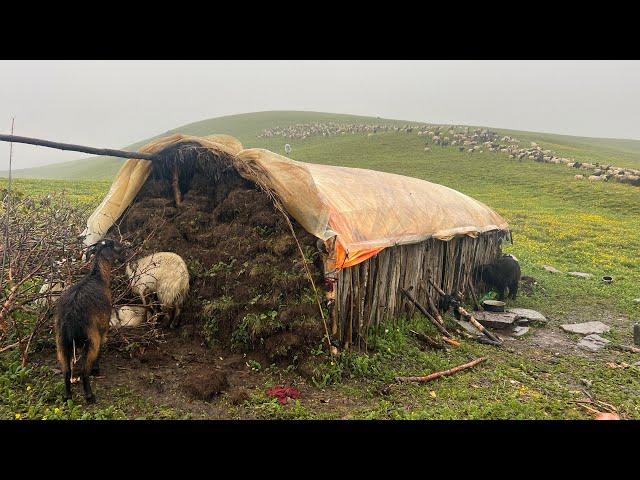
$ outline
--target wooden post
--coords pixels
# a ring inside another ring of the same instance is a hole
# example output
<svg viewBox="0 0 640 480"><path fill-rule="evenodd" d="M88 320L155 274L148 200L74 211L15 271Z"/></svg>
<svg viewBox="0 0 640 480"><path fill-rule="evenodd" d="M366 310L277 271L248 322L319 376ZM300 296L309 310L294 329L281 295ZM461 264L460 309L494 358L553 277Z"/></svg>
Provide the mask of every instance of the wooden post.
<svg viewBox="0 0 640 480"><path fill-rule="evenodd" d="M179 172L177 162L178 161L174 160L172 175L172 185L174 196L176 206L180 206L182 202L182 198L179 183Z"/></svg>

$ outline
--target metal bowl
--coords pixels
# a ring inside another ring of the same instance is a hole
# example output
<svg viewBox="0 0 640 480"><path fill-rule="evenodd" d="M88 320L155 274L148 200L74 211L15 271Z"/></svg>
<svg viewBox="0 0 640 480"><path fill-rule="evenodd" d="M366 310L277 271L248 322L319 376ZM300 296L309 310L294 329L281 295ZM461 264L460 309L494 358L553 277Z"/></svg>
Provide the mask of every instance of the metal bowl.
<svg viewBox="0 0 640 480"><path fill-rule="evenodd" d="M496 300L484 300L482 303L483 308L487 311L496 312L504 312L505 310L505 302Z"/></svg>
<svg viewBox="0 0 640 480"><path fill-rule="evenodd" d="M603 282L609 284L613 282L613 277L609 276L603 276L602 279Z"/></svg>

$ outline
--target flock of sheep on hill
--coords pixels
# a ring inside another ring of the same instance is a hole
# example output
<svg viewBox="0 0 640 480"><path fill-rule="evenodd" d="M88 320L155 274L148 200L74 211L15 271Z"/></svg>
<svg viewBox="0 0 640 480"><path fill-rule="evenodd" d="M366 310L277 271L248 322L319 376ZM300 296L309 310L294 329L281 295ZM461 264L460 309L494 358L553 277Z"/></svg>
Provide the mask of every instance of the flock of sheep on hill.
<svg viewBox="0 0 640 480"><path fill-rule="evenodd" d="M640 169L615 167L611 164L602 165L598 163L582 162L569 158L559 156L550 150L544 149L533 141L529 147L522 147L519 140L511 136L501 136L496 132L487 129L455 126L413 125L406 124L402 126L384 123L378 124L342 124L334 122L321 123L317 122L296 124L286 127L276 127L263 130L259 138L281 137L295 139L305 139L312 136L334 136L366 133L368 137L384 132L391 132L411 134L415 131L419 137L428 137L423 151L429 152L434 145L445 147L457 147L459 151L469 153L489 151L507 154L509 158L521 160L532 160L543 163L564 164L573 168L588 170L588 174L575 174L576 181L587 178L591 181L604 181L613 180L640 187ZM287 154L291 151L290 145Z"/></svg>

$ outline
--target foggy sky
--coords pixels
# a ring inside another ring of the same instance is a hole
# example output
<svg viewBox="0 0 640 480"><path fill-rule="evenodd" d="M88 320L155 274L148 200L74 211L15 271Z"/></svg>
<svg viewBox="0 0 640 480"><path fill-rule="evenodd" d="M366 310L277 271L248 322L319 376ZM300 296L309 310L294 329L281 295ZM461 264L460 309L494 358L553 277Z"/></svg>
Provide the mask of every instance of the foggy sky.
<svg viewBox="0 0 640 480"><path fill-rule="evenodd" d="M345 113L438 123L464 124L588 136L640 139L640 62L636 61L21 61L0 61L0 132L9 133L11 117L15 116L16 134L99 147L119 148L187 123L224 115L269 110L301 110ZM82 154L14 144L14 169L82 158ZM0 142L0 171L8 168L8 144Z"/></svg>

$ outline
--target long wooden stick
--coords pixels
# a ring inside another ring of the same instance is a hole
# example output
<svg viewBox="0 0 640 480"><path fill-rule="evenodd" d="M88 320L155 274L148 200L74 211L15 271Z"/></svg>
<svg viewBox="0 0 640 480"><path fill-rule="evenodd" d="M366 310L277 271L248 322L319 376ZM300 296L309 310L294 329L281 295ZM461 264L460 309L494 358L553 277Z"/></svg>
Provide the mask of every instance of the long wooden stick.
<svg viewBox="0 0 640 480"><path fill-rule="evenodd" d="M462 365L440 372L436 372L426 376L413 376L405 377L399 376L395 377L395 380L401 382L418 382L423 383L427 382L443 377L452 375L460 371L471 368L487 360L487 357L481 357Z"/></svg>
<svg viewBox="0 0 640 480"><path fill-rule="evenodd" d="M177 162L175 159L172 170L172 186L174 197L175 203L177 207L181 205L182 199L179 182L179 172Z"/></svg>
<svg viewBox="0 0 640 480"><path fill-rule="evenodd" d="M467 283L472 300L474 303L474 310L477 310L484 309L478 301L476 293L471 278L467 278Z"/></svg>
<svg viewBox="0 0 640 480"><path fill-rule="evenodd" d="M85 146L56 142L40 139L11 135L0 134L0 141L9 142L29 144L62 150L75 151L103 156L109 156L127 158L132 158L150 160L156 159L156 155L152 154L111 149L89 147Z"/></svg>
<svg viewBox="0 0 640 480"><path fill-rule="evenodd" d="M634 353L640 353L640 348L638 347L629 346L620 344L610 344L609 347L617 350L622 351Z"/></svg>
<svg viewBox="0 0 640 480"><path fill-rule="evenodd" d="M426 309L413 298L409 292L402 288L400 289L401 293L405 295L420 311L423 315L427 317L431 322L440 332L444 336L451 338L452 336L443 325L440 324Z"/></svg>
<svg viewBox="0 0 640 480"><path fill-rule="evenodd" d="M446 349L445 345L441 344L435 340L423 333L412 330L409 330L409 332L422 341L426 344L434 348L439 349Z"/></svg>
<svg viewBox="0 0 640 480"><path fill-rule="evenodd" d="M458 312L482 333L488 337L492 342L502 343L499 338L498 338L492 333L482 325L470 314L462 307L457 307Z"/></svg>

